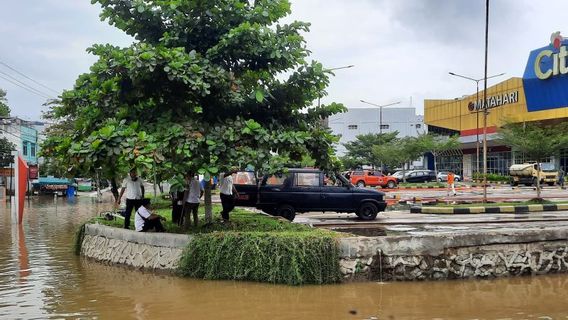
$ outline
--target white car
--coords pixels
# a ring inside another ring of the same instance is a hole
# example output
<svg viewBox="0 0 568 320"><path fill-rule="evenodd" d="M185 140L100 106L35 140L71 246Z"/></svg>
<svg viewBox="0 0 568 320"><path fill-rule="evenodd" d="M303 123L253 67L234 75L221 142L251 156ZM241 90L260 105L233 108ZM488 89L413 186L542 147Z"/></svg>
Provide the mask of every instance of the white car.
<svg viewBox="0 0 568 320"><path fill-rule="evenodd" d="M449 172L445 171L439 171L437 175L437 180L440 182L447 181L447 177ZM462 180L461 176L456 174L454 174L454 181L457 182Z"/></svg>

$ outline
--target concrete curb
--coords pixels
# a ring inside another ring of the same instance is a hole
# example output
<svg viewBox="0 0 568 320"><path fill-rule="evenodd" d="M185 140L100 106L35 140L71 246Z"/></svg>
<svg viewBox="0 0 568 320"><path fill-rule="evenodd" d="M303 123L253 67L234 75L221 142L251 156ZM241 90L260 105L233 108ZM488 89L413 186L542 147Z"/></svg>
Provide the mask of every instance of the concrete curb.
<svg viewBox="0 0 568 320"><path fill-rule="evenodd" d="M434 214L469 214L492 213L526 213L535 212L568 210L568 203L561 204L539 204L529 205L495 206L488 206L486 207L482 206L458 207L412 206L410 210L411 213Z"/></svg>

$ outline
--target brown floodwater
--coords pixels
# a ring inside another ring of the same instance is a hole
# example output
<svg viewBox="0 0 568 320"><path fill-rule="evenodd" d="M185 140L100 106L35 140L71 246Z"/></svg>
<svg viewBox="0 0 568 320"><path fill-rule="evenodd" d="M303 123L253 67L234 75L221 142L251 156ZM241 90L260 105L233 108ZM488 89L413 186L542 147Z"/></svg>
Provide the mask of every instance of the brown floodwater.
<svg viewBox="0 0 568 320"><path fill-rule="evenodd" d="M568 275L528 277L491 280L428 282L359 283L319 286L293 287L244 282L195 280L104 265L75 256L72 251L72 239L77 226L84 220L100 211L109 208L110 204L97 204L89 197L83 196L70 203L67 199L37 198L27 202L23 228L11 225L9 209L0 203L0 319L568 319Z"/></svg>

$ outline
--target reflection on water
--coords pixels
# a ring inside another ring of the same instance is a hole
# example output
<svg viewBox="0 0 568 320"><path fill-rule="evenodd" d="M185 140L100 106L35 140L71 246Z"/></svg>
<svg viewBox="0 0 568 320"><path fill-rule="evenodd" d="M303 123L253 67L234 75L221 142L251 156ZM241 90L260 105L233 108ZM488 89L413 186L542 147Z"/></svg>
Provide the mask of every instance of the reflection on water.
<svg viewBox="0 0 568 320"><path fill-rule="evenodd" d="M568 312L566 297L568 293L568 275L477 281L417 282L395 283L361 283L340 285L295 287L224 281L202 281L141 272L125 268L102 265L76 257L72 251L72 239L77 226L88 217L110 207L110 203L98 204L86 197L79 197L74 204L62 199L33 199L27 205L23 228L11 225L8 207L0 207L0 309L0 319L90 318L111 319L366 319L374 317L381 319L536 319L545 317L566 319Z"/></svg>

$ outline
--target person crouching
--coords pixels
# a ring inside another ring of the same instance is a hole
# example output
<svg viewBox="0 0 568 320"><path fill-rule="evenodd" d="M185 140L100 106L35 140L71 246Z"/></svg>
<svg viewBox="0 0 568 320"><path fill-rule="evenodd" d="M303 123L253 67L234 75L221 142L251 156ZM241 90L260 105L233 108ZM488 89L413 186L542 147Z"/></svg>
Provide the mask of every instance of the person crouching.
<svg viewBox="0 0 568 320"><path fill-rule="evenodd" d="M154 230L157 232L164 232L165 230L161 222L161 220L165 221L166 220L163 216L155 214L151 212L151 206L149 198L140 200L141 205L136 212L135 219L135 225L136 231L143 232Z"/></svg>

